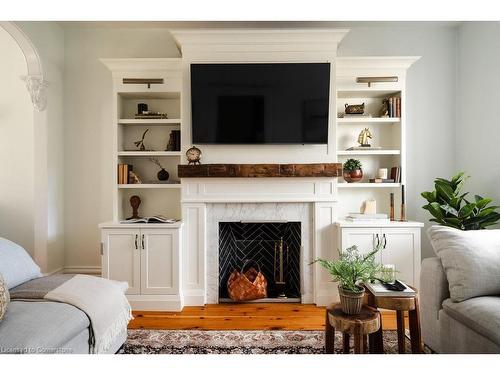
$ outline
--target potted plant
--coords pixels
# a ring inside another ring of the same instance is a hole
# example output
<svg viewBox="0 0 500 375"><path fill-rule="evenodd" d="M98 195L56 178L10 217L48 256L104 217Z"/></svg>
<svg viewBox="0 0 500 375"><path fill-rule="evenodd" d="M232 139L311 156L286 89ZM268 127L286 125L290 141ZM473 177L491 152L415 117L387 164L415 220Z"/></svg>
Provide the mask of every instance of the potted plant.
<svg viewBox="0 0 500 375"><path fill-rule="evenodd" d="M500 214L496 211L500 206L488 206L493 200L475 194L473 202L466 199L467 193L462 193L462 188L467 178L464 172L460 172L449 180L438 178L434 180L435 190L431 192L426 191L420 194L429 202L422 207L431 213L433 217L430 221L462 230L479 230L495 224L500 220Z"/></svg>
<svg viewBox="0 0 500 375"><path fill-rule="evenodd" d="M362 302L365 292L364 283L374 280L381 273L383 266L375 261L375 255L382 247L378 246L367 254L361 254L356 246L352 246L343 251L339 250L339 260L331 260L317 259L316 261L329 272L332 277L332 281L339 283L338 288L342 310L345 314L352 315L359 314L362 306Z"/></svg>
<svg viewBox="0 0 500 375"><path fill-rule="evenodd" d="M343 176L346 182L351 183L360 181L363 177L362 166L360 160L354 159L348 159L343 165Z"/></svg>

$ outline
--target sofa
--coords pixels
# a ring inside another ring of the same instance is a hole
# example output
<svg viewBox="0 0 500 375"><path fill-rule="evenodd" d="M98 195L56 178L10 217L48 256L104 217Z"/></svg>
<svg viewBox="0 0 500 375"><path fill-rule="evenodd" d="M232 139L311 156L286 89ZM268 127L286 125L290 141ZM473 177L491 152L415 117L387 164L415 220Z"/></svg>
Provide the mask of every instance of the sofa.
<svg viewBox="0 0 500 375"><path fill-rule="evenodd" d="M431 242L438 257L424 259L422 263L420 287L421 322L423 342L434 351L440 353L500 353L500 230L490 230L463 232L448 228L433 227L428 231Z"/></svg>
<svg viewBox="0 0 500 375"><path fill-rule="evenodd" d="M71 304L47 300L11 300L12 295L29 283L49 278L42 275L40 269L22 247L4 238L0 238L0 340L0 354L12 354L16 353L37 354L87 354L91 352L91 345L94 333L89 316L80 309ZM127 337L126 325L120 329L104 353L116 353L124 343ZM67 275L59 275L59 278L63 278Z"/></svg>

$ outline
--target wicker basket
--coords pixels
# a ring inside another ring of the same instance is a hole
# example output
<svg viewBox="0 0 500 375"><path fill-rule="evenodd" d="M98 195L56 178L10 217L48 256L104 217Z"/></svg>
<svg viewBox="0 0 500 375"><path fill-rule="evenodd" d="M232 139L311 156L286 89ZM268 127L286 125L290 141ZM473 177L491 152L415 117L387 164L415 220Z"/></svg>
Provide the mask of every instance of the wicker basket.
<svg viewBox="0 0 500 375"><path fill-rule="evenodd" d="M343 289L339 284L338 288L340 299L342 310L345 314L350 315L355 315L360 313L362 306L363 299L365 292L364 288L361 292L355 292Z"/></svg>
<svg viewBox="0 0 500 375"><path fill-rule="evenodd" d="M246 260L243 265L240 272L236 271L233 271L230 276L227 283L228 293L231 299L235 301L248 301L267 297L267 281L260 269L260 266L254 261L250 260ZM251 262L257 265L258 270L253 267L244 272L245 267Z"/></svg>

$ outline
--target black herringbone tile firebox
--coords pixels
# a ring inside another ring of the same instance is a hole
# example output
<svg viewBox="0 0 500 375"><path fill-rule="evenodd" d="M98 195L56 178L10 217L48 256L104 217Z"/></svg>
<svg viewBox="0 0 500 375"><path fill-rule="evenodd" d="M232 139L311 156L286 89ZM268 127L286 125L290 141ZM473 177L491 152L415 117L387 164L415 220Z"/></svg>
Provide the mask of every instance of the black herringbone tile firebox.
<svg viewBox="0 0 500 375"><path fill-rule="evenodd" d="M284 273L286 285L285 294L290 298L300 298L300 258L301 236L301 222L273 223L253 223L231 222L220 222L219 227L219 299L228 298L227 283L229 276L235 269L240 270L246 260L250 259L258 263L264 275L268 281L268 297L273 298L277 297L273 273L274 273L275 242L278 245L281 237L284 243L288 249L288 255L285 251Z"/></svg>

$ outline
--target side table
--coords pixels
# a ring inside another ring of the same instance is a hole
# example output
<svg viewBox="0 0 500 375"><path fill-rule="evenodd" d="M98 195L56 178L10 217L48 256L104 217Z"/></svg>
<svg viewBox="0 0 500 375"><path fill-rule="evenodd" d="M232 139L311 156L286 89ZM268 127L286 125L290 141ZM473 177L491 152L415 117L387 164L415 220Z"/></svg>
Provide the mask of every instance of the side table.
<svg viewBox="0 0 500 375"><path fill-rule="evenodd" d="M367 340L368 335L378 331L381 325L379 311L375 308L363 304L360 314L354 315L348 315L343 312L340 304L334 304L327 307L326 311L325 328L325 351L328 355L334 353L335 330L341 331L343 335L343 352L347 354L350 350L349 345L350 335L354 335L354 353L358 354L367 353L368 349Z"/></svg>
<svg viewBox="0 0 500 375"><path fill-rule="evenodd" d="M409 325L411 348L412 354L419 354L423 353L423 345L421 337L420 318L420 314L418 296L418 292L415 288L411 287L416 293L416 297L394 297L388 296L380 297L376 297L367 289L366 289L368 305L373 307L396 311L397 321L398 351L401 355L405 353L405 329L404 312L408 310L409 320ZM370 351L378 353L383 353L383 347L382 324L380 324L378 331L370 336Z"/></svg>

